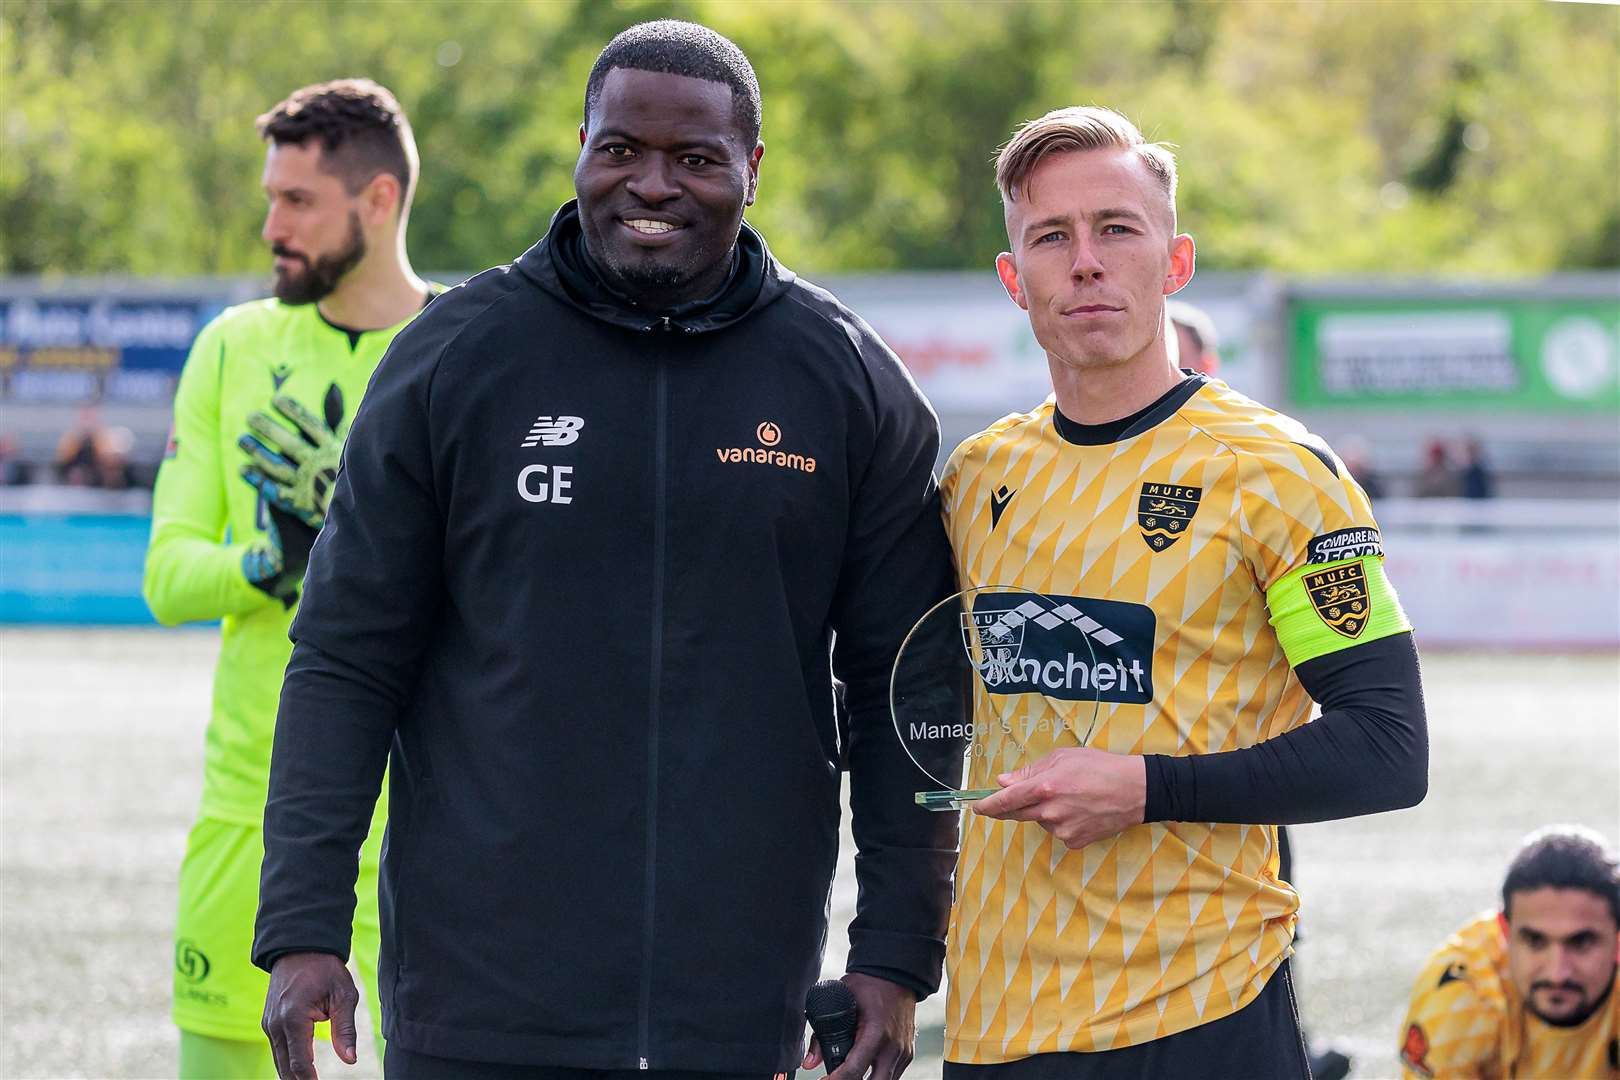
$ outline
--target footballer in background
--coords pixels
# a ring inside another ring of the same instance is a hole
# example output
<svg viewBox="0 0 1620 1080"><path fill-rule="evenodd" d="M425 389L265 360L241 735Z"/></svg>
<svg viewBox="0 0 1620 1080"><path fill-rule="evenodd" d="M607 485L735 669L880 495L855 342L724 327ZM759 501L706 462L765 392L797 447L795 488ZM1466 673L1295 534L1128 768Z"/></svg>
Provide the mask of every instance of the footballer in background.
<svg viewBox="0 0 1620 1080"><path fill-rule="evenodd" d="M282 678L291 650L288 633L315 538L322 527L350 417L393 336L425 306L435 290L411 271L403 240L419 162L410 126L392 93L368 79L347 79L301 88L257 120L267 146L263 186L269 204L262 234L274 257L275 297L231 307L201 330L176 389L173 434L157 479L142 593L159 622L223 621L206 744L203 795L180 871L173 981L173 1017L181 1032L178 1073L182 1080L259 1080L276 1072L261 1026L268 976L249 959L258 896L270 754ZM374 985L379 938L377 876L385 805L379 801L362 857L356 896L354 948L377 1033L382 1029Z"/></svg>
<svg viewBox="0 0 1620 1080"><path fill-rule="evenodd" d="M1620 937L1620 858L1600 835L1579 826L1552 826L1529 835L1510 864L1502 887L1501 910L1481 913L1462 926L1431 957L1417 979L1401 1037L1400 1058L1407 1078L1540 1078L1617 1080L1620 1076L1620 996L1616 992Z"/></svg>

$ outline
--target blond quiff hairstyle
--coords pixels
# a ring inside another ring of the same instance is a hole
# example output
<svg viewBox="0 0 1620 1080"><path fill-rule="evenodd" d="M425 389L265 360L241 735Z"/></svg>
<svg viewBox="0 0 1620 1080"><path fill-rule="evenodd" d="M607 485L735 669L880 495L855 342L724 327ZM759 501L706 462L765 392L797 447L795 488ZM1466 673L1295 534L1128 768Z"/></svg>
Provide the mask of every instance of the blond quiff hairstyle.
<svg viewBox="0 0 1620 1080"><path fill-rule="evenodd" d="M1176 162L1170 144L1146 141L1137 127L1122 114L1100 106L1073 106L1053 111L1023 124L996 154L996 182L1005 203L1016 202L1024 191L1031 176L1040 162L1050 155L1098 149L1133 150L1143 162L1165 193L1174 223L1177 182Z"/></svg>

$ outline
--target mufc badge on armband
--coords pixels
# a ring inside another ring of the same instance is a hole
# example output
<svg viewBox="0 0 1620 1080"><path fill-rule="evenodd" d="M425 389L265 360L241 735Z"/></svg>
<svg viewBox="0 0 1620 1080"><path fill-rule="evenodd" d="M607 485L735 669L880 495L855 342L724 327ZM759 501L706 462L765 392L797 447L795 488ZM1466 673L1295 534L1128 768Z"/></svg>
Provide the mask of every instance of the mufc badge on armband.
<svg viewBox="0 0 1620 1080"><path fill-rule="evenodd" d="M1140 488L1137 517L1142 537L1154 552L1166 550L1186 533L1201 498L1201 487L1144 481Z"/></svg>
<svg viewBox="0 0 1620 1080"><path fill-rule="evenodd" d="M1371 615L1372 600L1364 564L1357 561L1333 566L1304 574L1302 580L1315 610L1327 626L1344 637L1355 639L1364 630Z"/></svg>

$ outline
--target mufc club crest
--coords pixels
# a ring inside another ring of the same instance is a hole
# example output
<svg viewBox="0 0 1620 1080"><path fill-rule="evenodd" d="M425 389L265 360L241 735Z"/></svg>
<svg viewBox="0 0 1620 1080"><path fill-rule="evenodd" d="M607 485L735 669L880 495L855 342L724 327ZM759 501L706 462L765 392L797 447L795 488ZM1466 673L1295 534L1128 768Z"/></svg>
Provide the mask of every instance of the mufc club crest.
<svg viewBox="0 0 1620 1080"><path fill-rule="evenodd" d="M1198 507L1202 491L1200 487L1151 482L1144 482L1140 488L1137 517L1142 537L1152 551L1159 552L1166 550L1187 532L1192 518Z"/></svg>
<svg viewBox="0 0 1620 1080"><path fill-rule="evenodd" d="M1357 561L1304 574L1302 580L1314 608L1325 623L1338 634L1354 639L1363 631L1371 615L1372 601L1363 563Z"/></svg>

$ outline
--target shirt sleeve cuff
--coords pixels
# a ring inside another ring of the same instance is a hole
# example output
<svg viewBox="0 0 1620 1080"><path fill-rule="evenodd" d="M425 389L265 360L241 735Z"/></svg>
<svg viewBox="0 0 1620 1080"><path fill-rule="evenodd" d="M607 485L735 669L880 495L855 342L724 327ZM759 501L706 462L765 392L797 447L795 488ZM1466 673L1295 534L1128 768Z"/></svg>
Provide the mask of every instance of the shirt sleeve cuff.
<svg viewBox="0 0 1620 1080"><path fill-rule="evenodd" d="M1145 756L1146 782L1144 822L1177 821L1198 820L1193 813L1197 794L1197 777L1194 758L1151 754Z"/></svg>
<svg viewBox="0 0 1620 1080"><path fill-rule="evenodd" d="M919 1000L937 991L941 982L944 953L944 940L930 936L881 931L852 931L850 955L846 967L848 971L880 977L907 987L918 995Z"/></svg>

